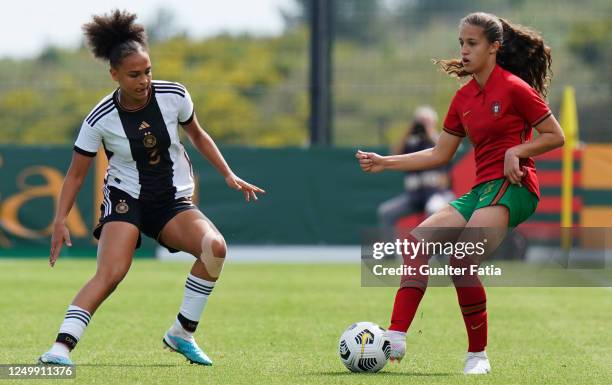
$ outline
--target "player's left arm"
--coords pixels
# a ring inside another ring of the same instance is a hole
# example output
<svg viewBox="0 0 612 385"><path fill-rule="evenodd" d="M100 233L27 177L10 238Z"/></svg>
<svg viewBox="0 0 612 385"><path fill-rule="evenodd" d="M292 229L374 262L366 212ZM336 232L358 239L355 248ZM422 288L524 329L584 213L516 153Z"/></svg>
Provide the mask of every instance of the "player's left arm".
<svg viewBox="0 0 612 385"><path fill-rule="evenodd" d="M198 150L219 172L224 178L229 187L242 191L247 202L251 199L258 200L256 193L265 193L264 190L243 180L234 174L211 137L200 125L194 112L193 117L187 124L182 125L191 142Z"/></svg>
<svg viewBox="0 0 612 385"><path fill-rule="evenodd" d="M522 178L524 174L520 168L519 159L524 158L533 157L544 153L564 145L565 139L562 129L554 115L550 115L533 127L538 131L539 135L532 141L515 146L507 150L505 154L504 171L505 176L509 179L511 183L520 184Z"/></svg>

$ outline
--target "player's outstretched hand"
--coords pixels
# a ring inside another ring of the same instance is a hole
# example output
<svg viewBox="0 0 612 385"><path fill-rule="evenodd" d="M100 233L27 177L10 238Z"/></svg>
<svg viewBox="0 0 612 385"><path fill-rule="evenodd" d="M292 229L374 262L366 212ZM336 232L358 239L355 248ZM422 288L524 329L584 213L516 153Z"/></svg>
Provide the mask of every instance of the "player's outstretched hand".
<svg viewBox="0 0 612 385"><path fill-rule="evenodd" d="M53 226L53 232L52 234L49 261L50 266L53 267L56 261L59 256L61 250L64 243L64 241L68 247L72 246L69 231L67 227L64 223L55 223Z"/></svg>
<svg viewBox="0 0 612 385"><path fill-rule="evenodd" d="M375 173L380 172L384 170L383 157L375 153L371 152L364 152L359 149L355 155L359 162L361 169L365 172L371 173Z"/></svg>
<svg viewBox="0 0 612 385"><path fill-rule="evenodd" d="M233 174L232 174L225 178L225 180L229 187L237 190L241 190L245 197L245 199L248 203L252 198L254 201L258 200L256 193L266 194L266 191L256 186L245 181Z"/></svg>

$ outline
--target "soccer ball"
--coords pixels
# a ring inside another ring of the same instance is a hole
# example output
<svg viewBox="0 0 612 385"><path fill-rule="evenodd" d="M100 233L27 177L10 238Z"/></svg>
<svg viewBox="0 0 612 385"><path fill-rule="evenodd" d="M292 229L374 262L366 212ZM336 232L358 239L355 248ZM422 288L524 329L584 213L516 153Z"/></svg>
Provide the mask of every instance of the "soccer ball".
<svg viewBox="0 0 612 385"><path fill-rule="evenodd" d="M351 372L377 372L385 366L390 355L390 342L383 337L384 329L378 325L371 322L358 322L348 327L341 336L339 342L339 355L342 362Z"/></svg>

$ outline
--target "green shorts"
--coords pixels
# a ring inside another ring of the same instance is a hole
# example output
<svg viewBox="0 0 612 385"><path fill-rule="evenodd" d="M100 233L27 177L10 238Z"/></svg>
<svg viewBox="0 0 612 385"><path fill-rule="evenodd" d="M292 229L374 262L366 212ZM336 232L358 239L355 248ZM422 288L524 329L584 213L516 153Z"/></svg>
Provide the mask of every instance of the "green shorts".
<svg viewBox="0 0 612 385"><path fill-rule="evenodd" d="M536 195L523 186L512 184L505 178L500 178L477 185L468 193L451 202L450 205L459 211L468 222L475 210L489 206L502 205L508 208L509 212L509 227L513 228L529 218L535 210L539 201Z"/></svg>

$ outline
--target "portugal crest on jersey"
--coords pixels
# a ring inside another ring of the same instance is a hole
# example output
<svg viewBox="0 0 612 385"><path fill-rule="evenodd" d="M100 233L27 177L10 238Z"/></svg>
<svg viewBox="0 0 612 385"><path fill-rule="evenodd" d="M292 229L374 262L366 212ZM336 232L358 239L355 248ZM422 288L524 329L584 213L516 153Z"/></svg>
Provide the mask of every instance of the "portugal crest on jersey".
<svg viewBox="0 0 612 385"><path fill-rule="evenodd" d="M501 112L501 103L498 101L494 101L491 106L491 111L493 115L497 117Z"/></svg>

